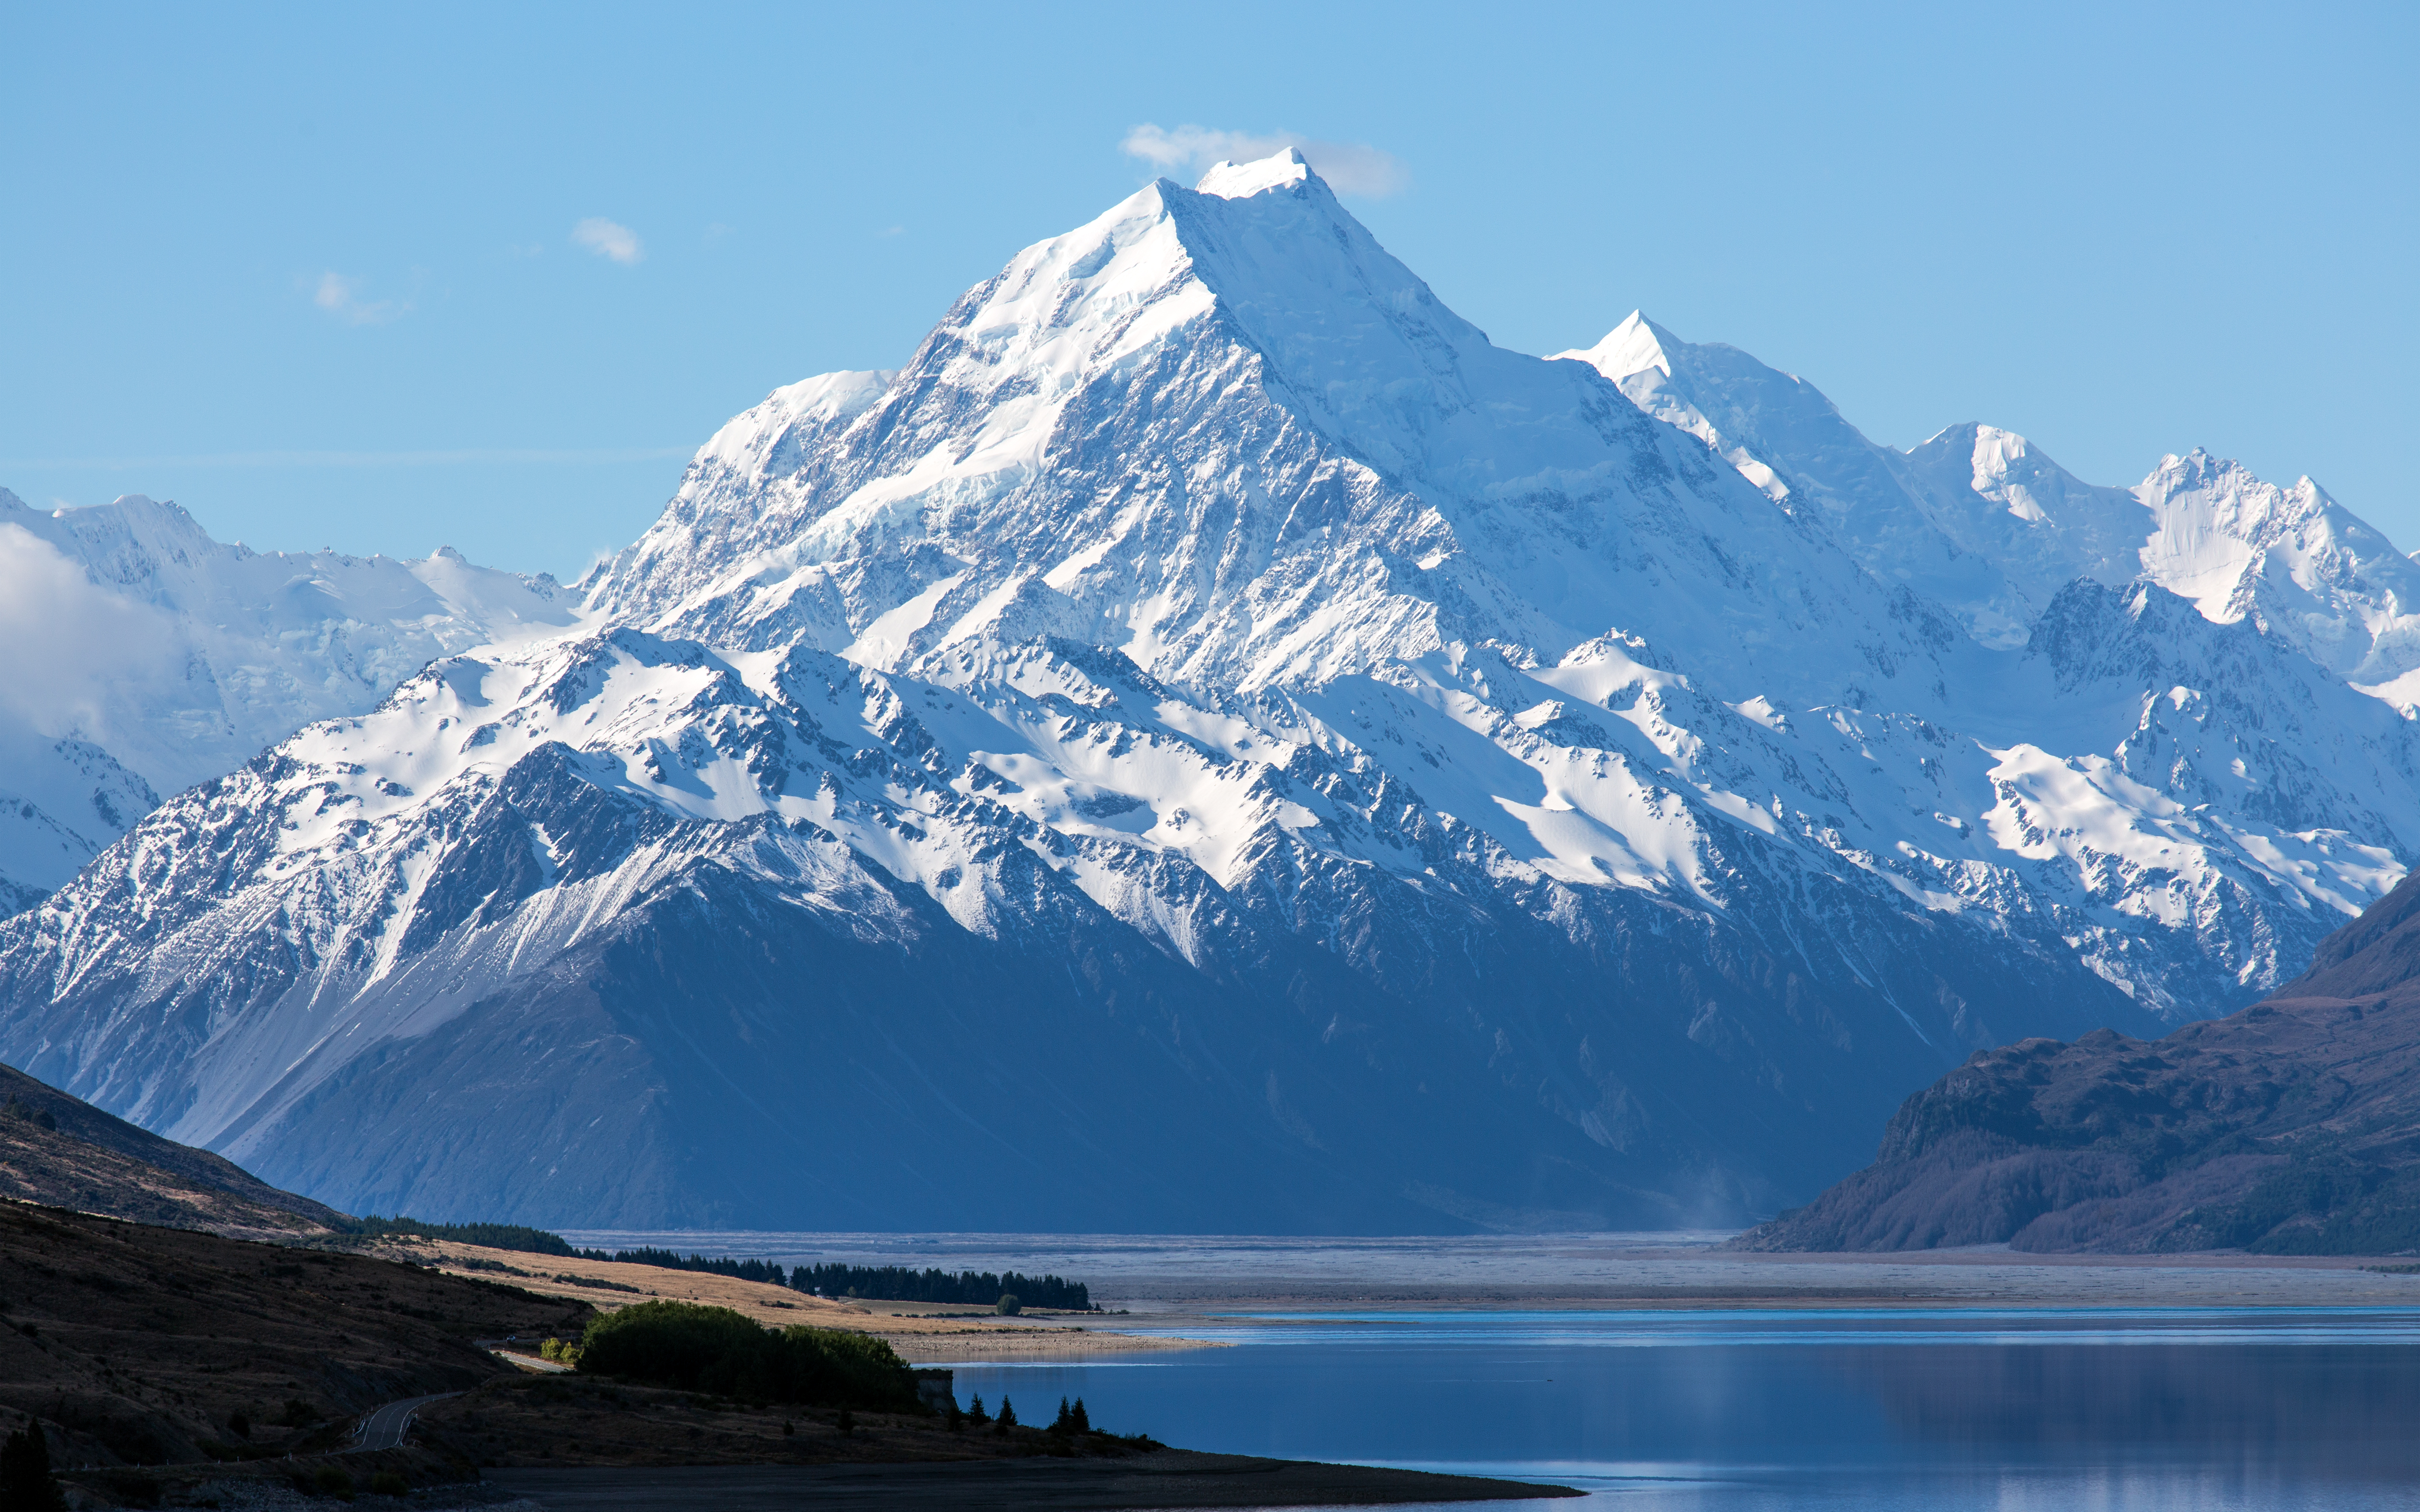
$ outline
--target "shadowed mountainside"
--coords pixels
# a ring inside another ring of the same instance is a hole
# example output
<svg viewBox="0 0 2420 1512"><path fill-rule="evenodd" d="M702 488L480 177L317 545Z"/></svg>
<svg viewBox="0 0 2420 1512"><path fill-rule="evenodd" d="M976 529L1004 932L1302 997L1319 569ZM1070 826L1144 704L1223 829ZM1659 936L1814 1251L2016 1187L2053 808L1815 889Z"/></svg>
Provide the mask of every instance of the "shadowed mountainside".
<svg viewBox="0 0 2420 1512"><path fill-rule="evenodd" d="M1888 1251L2004 1242L2024 1252L2145 1253L2234 1248L2267 1254L2399 1254L2420 1247L2420 874L2412 877L2320 945L2310 969L2260 1004L2149 1042L2102 1029L2071 1043L2038 1038L1981 1053L1905 1103L1887 1127L1876 1162L1798 1210L1741 1236L1735 1247L1769 1251Z"/></svg>
<svg viewBox="0 0 2420 1512"><path fill-rule="evenodd" d="M290 1242L325 1236L347 1227L347 1216L317 1201L271 1186L222 1156L163 1138L101 1111L14 1069L0 1064L0 1196L163 1227L199 1229L233 1238Z"/></svg>

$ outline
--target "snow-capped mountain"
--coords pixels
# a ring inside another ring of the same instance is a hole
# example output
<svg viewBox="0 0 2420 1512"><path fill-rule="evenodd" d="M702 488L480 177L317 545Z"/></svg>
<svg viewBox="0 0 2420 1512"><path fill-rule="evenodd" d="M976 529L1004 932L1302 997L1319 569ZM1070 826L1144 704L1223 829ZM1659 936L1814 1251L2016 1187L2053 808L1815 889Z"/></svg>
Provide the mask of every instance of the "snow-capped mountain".
<svg viewBox="0 0 2420 1512"><path fill-rule="evenodd" d="M0 914L27 907L74 874L166 794L229 771L311 720L366 709L431 658L485 642L563 629L574 622L578 601L548 579L474 567L448 548L423 561L261 552L216 542L180 507L130 495L104 506L39 512L0 488L0 579L11 602L0 609L16 663L0 685Z"/></svg>
<svg viewBox="0 0 2420 1512"><path fill-rule="evenodd" d="M40 908L0 926L0 1054L94 1102L344 1207L566 1224L1338 1229L1712 1222L1798 1200L1863 1161L1888 1109L1976 1046L2219 1011L2277 981L2420 855L2412 723L2254 613L2213 618L2122 559L2149 540L2159 505L2071 481L2017 438L1978 429L1910 455L1870 446L1803 384L1633 322L1662 363L1547 361L1497 349L1375 243L1294 153L1145 190L970 290L897 372L827 375L780 391L711 439L655 529L590 579L579 632L441 659L368 714L317 722L235 773L171 799Z"/></svg>

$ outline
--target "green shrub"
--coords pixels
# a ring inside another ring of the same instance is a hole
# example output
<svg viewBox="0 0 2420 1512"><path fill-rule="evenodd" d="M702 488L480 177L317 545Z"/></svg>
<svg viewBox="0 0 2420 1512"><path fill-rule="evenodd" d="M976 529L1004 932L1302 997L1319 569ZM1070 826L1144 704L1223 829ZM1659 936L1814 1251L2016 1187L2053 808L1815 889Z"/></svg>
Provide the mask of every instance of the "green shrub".
<svg viewBox="0 0 2420 1512"><path fill-rule="evenodd" d="M312 1477L312 1489L317 1494L334 1497L349 1501L354 1496L354 1483L349 1472L334 1466L322 1466L314 1471Z"/></svg>
<svg viewBox="0 0 2420 1512"><path fill-rule="evenodd" d="M1018 1316L1021 1311L1021 1304L1019 1298L1012 1293L1001 1294L995 1305L997 1314L1003 1316Z"/></svg>
<svg viewBox="0 0 2420 1512"><path fill-rule="evenodd" d="M578 1347L577 1367L582 1373L627 1378L647 1383L752 1400L910 1412L920 1409L912 1372L885 1341L869 1335L800 1326L771 1332L733 1309L662 1300L628 1306L591 1322Z"/></svg>
<svg viewBox="0 0 2420 1512"><path fill-rule="evenodd" d="M401 1497L409 1493L410 1484L398 1473L391 1470L381 1470L371 1476L367 1489L374 1494Z"/></svg>

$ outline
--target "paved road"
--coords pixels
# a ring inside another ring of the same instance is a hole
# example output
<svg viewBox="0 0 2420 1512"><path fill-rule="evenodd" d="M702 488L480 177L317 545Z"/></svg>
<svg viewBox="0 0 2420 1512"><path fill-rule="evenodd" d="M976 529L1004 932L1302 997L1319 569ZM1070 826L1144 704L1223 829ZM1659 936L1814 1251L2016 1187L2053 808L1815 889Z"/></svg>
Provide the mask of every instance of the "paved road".
<svg viewBox="0 0 2420 1512"><path fill-rule="evenodd" d="M462 1395L458 1393L443 1393L403 1399L380 1406L365 1416L357 1429L353 1452L401 1447L416 1411L428 1403Z"/></svg>

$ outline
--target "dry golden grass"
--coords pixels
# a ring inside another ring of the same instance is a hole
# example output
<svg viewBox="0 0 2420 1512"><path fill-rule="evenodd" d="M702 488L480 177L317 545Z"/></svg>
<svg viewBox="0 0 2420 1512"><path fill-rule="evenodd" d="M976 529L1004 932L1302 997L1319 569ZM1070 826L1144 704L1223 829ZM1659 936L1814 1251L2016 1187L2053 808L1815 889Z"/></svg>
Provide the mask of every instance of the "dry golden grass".
<svg viewBox="0 0 2420 1512"><path fill-rule="evenodd" d="M768 1327L806 1324L884 1336L911 1364L939 1364L1012 1359L1072 1358L1106 1353L1206 1347L1199 1341L1148 1337L1104 1329L1094 1314L1031 1314L1020 1319L990 1318L908 1304L837 1301L714 1273L505 1251L445 1241L396 1240L382 1242L378 1253L436 1264L449 1273L497 1280L540 1294L584 1301L601 1311L659 1298L734 1308Z"/></svg>

